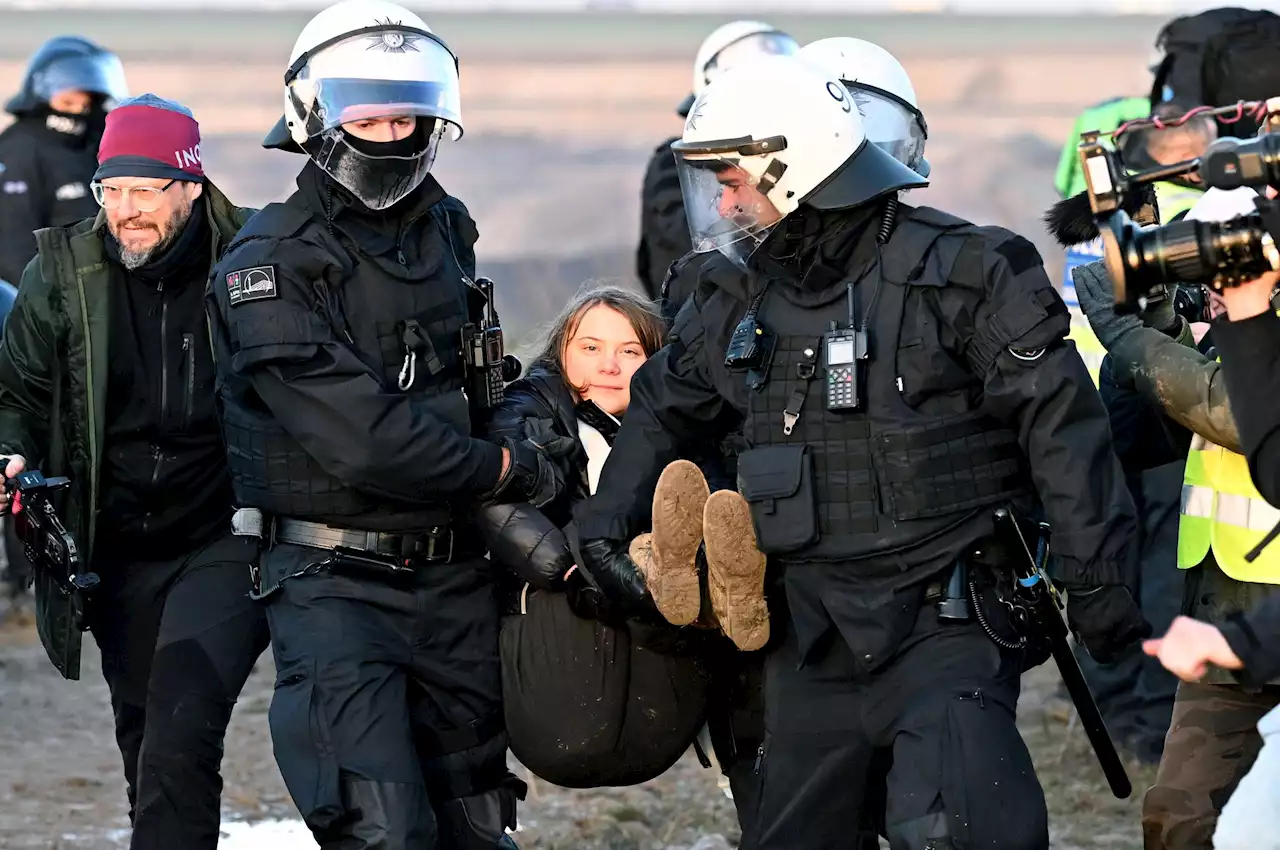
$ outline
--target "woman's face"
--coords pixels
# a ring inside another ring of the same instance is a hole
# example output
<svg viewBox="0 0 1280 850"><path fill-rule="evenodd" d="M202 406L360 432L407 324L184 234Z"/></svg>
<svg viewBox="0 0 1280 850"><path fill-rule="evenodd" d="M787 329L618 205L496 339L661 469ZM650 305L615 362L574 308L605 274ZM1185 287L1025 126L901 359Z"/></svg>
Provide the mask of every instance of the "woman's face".
<svg viewBox="0 0 1280 850"><path fill-rule="evenodd" d="M563 357L565 377L572 387L577 388L580 400L590 400L607 413L617 417L626 411L630 396L629 387L632 376L647 357L629 320L621 313L609 306L597 304L583 313L572 337L568 342Z"/></svg>

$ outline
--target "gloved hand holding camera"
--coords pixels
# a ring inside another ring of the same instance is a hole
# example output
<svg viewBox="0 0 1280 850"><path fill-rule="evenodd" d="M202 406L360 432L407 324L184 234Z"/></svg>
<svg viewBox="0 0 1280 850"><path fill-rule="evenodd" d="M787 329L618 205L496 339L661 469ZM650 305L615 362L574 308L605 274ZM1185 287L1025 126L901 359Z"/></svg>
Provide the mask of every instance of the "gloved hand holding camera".
<svg viewBox="0 0 1280 850"><path fill-rule="evenodd" d="M1176 314L1172 285L1166 286L1165 297L1154 302L1140 315L1115 313L1116 303L1112 283L1102 260L1072 269L1072 275L1080 305L1100 343L1109 350L1124 335L1145 325L1174 337L1181 329L1181 318Z"/></svg>

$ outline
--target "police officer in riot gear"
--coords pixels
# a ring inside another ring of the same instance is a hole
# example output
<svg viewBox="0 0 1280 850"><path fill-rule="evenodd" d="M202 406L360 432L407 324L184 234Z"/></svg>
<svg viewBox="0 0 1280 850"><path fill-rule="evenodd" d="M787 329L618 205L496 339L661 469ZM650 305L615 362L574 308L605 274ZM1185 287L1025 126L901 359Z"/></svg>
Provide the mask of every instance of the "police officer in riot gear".
<svg viewBox="0 0 1280 850"><path fill-rule="evenodd" d="M97 167L96 155L107 109L128 95L120 58L83 37L63 36L50 39L33 55L24 74L21 90L6 102L4 109L18 119L0 134L0 279L18 282L28 261L37 253L33 230L72 223L95 215L98 209L88 188Z"/></svg>
<svg viewBox="0 0 1280 850"><path fill-rule="evenodd" d="M1041 850L1049 845L1045 801L1013 719L1025 657L999 648L975 622L945 622L930 599L960 561L1000 593L1012 583L1007 560L989 546L995 508L1011 506L1026 515L1041 503L1055 530L1058 578L1069 588L1069 620L1081 642L1102 657L1148 632L1126 588L1136 516L1111 446L1106 416L1077 352L1065 341L1067 314L1030 242L998 227L979 227L936 210L896 203L896 194L927 182L867 139L854 101L839 79L800 58L771 57L731 70L708 86L694 104L676 150L694 246L719 253L703 267L695 294L678 315L668 346L642 366L632 381L632 402L595 496L578 514L583 566L611 597L640 617L652 616L651 598L626 549L629 538L647 528L652 488L660 472L690 440L712 439L740 425L748 448L738 456L737 486L751 507L760 547L770 556L774 626L785 633L765 664L766 740L758 760L762 786L752 850L827 848L841 844L863 796L868 765L877 749L891 752L884 825L894 850L965 847Z"/></svg>
<svg viewBox="0 0 1280 850"><path fill-rule="evenodd" d="M220 400L235 493L244 525L262 520L267 549L261 557L258 595L266 602L279 680L269 715L277 761L294 801L322 847L482 850L515 846L508 835L524 786L506 770L498 649L498 613L482 541L469 516L475 500L548 502L563 485L547 453L530 442L495 444L473 438L460 346L464 327L477 318L473 247L478 232L462 203L448 195L429 172L440 142L462 136L456 57L417 15L387 0L348 0L318 13L298 36L285 77L285 115L263 145L307 154L294 196L266 208L247 224L212 275L211 315L217 352Z"/></svg>
<svg viewBox="0 0 1280 850"><path fill-rule="evenodd" d="M669 293L663 291L668 271L674 262L683 258L688 263L697 264L702 258L691 254L691 246L675 159L669 146L679 138L670 138L655 148L646 169L642 185L641 235L636 254L637 275L644 290L653 299L665 299L664 310L670 319L688 293L681 291ZM692 91L677 108L677 114L685 118L697 95L717 76L737 64L766 55L795 55L800 49L794 38L765 22L740 19L721 26L706 37L698 49L693 68Z"/></svg>

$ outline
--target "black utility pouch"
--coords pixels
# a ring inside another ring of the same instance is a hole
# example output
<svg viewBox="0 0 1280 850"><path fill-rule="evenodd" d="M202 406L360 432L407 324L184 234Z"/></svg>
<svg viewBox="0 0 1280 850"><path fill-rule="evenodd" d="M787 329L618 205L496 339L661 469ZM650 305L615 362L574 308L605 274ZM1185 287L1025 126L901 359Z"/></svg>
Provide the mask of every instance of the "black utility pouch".
<svg viewBox="0 0 1280 850"><path fill-rule="evenodd" d="M760 551L766 554L784 554L796 552L814 544L819 540L819 532L812 455L807 446L769 446L745 451L738 457L738 490L750 506Z"/></svg>

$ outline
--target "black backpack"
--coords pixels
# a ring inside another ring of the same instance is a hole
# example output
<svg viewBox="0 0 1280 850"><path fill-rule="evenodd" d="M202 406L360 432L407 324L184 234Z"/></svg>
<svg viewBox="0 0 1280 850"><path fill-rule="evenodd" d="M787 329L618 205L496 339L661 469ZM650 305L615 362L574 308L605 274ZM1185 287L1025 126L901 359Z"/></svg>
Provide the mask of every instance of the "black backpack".
<svg viewBox="0 0 1280 850"><path fill-rule="evenodd" d="M1188 109L1199 105L1226 106L1241 100L1260 100L1280 95L1280 15L1267 11L1228 7L1177 18L1166 24L1157 37L1156 46L1165 56L1156 70L1151 93L1152 108L1164 101L1172 101ZM1248 119L1235 123L1219 122L1220 135L1246 137L1256 132L1258 125Z"/></svg>

